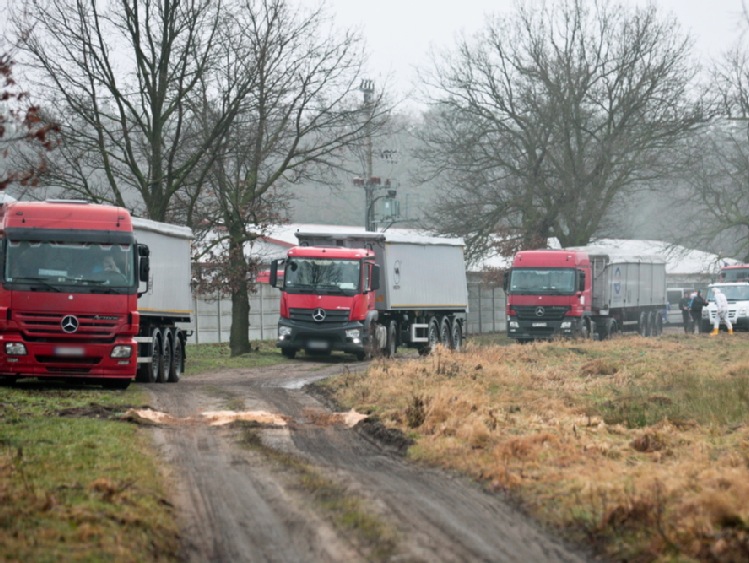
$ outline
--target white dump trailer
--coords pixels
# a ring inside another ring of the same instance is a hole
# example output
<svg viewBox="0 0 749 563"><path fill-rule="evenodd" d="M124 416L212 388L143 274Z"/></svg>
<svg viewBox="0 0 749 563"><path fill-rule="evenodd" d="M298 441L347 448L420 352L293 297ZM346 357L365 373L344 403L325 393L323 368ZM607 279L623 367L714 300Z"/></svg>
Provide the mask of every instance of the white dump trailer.
<svg viewBox="0 0 749 563"><path fill-rule="evenodd" d="M299 350L316 353L338 350L353 353L361 358L380 349L393 356L399 346L416 348L423 354L439 343L452 348L461 348L464 336L463 332L468 308L467 282L462 240L396 233L301 233L296 233L300 245L290 249L286 259L273 262L270 282L283 290L281 299L278 346L290 358ZM283 267L283 279L278 272Z"/></svg>
<svg viewBox="0 0 749 563"><path fill-rule="evenodd" d="M147 382L178 381L181 375L186 357L185 348L187 333L192 321L191 264L191 242L194 237L190 228L138 218L132 218L133 230L137 243L148 247L148 257L150 272L148 284L139 289L138 310L140 317L140 329L136 341L138 345L138 380Z"/></svg>

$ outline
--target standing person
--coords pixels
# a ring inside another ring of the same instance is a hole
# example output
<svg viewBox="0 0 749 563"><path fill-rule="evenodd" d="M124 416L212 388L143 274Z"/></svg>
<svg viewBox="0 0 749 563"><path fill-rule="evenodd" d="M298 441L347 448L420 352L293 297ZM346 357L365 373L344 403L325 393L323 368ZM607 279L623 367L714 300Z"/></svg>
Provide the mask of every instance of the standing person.
<svg viewBox="0 0 749 563"><path fill-rule="evenodd" d="M728 333L732 335L732 325L728 313L728 305L726 297L718 287L713 290L716 307L716 316L714 322L714 327L710 335L713 336L718 334L721 320L725 323Z"/></svg>
<svg viewBox="0 0 749 563"><path fill-rule="evenodd" d="M691 306L690 311L694 330L698 333L702 332L701 331L701 327L702 311L706 303L704 299L701 294L699 289L692 297L691 302Z"/></svg>
<svg viewBox="0 0 749 563"><path fill-rule="evenodd" d="M684 331L686 333L692 333L693 331L691 324L692 320L690 309L690 295L689 290L685 290L682 298L679 302L679 308L682 314Z"/></svg>

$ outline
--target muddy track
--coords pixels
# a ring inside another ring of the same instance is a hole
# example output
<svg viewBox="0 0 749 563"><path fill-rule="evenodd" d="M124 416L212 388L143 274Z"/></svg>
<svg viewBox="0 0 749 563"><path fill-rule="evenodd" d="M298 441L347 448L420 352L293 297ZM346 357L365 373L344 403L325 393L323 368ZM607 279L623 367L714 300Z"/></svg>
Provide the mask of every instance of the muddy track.
<svg viewBox="0 0 749 563"><path fill-rule="evenodd" d="M275 562L396 560L401 561L535 561L584 561L590 558L547 535L498 495L488 494L468 480L408 462L390 447L330 416L330 410L303 387L308 383L345 370L365 370L365 364L327 364L301 361L253 370L229 370L185 378L177 385L151 385L152 408L174 417L172 423L154 427L154 437L170 481L183 538L183 561L271 561ZM244 447L239 441L241 430L232 425L214 426L199 418L202 412L227 411L265 411L282 416L288 423L258 427L262 445L298 458L361 502L377 521L386 523L396 534L387 553L336 528L295 479L294 470L278 463L262 449Z"/></svg>

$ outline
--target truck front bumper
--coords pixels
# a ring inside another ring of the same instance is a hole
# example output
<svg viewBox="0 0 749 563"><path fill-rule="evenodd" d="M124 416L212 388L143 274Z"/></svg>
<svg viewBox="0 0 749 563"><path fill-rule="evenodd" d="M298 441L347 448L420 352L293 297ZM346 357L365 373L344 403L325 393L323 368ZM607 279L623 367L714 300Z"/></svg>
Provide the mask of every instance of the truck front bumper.
<svg viewBox="0 0 749 563"><path fill-rule="evenodd" d="M356 354L363 353L368 345L368 335L363 324L359 322L335 323L330 325L280 319L278 326L278 339L275 347L291 350L301 350L324 353L338 351Z"/></svg>
<svg viewBox="0 0 749 563"><path fill-rule="evenodd" d="M582 320L576 317L566 317L561 320L541 320L535 321L523 320L519 320L515 317L510 317L507 321L507 336L513 338L520 340L547 340L558 336L563 337L571 337L579 333Z"/></svg>
<svg viewBox="0 0 749 563"><path fill-rule="evenodd" d="M7 334L0 337L0 375L25 377L64 377L131 378L135 376L137 355L135 343L130 340L124 340L111 343L59 343L29 342ZM116 347L117 351L116 357L111 357ZM125 355L128 348L129 354Z"/></svg>

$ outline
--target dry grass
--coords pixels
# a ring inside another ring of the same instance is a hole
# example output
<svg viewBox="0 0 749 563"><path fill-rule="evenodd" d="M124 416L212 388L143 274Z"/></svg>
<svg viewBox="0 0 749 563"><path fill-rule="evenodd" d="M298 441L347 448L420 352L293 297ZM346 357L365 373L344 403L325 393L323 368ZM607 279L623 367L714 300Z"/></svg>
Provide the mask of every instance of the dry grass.
<svg viewBox="0 0 749 563"><path fill-rule="evenodd" d="M606 342L564 342L478 347L469 345L458 355L440 349L430 357L399 362L383 361L373 364L365 378L351 373L329 382L342 405L376 415L389 427L398 428L417 441L408 453L414 459L462 471L484 482L490 489L512 491L537 518L593 545L602 554L619 559L652 561L692 560L749 561L749 334L716 337L675 335L654 339L629 336Z"/></svg>

